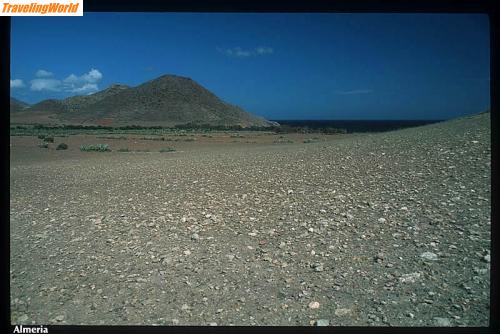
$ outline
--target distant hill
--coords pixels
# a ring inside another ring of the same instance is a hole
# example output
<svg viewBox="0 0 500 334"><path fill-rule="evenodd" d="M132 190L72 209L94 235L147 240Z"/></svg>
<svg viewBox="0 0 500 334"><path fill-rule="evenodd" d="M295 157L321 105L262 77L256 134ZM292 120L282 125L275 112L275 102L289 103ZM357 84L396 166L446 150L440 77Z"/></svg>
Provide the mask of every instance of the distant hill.
<svg viewBox="0 0 500 334"><path fill-rule="evenodd" d="M212 93L191 79L174 75L165 75L135 87L130 87L123 85L113 85L102 91L86 96L76 96L61 100L46 100L34 105L12 119L11 122L26 123L39 123L105 125L118 126L131 125L154 126L172 126L189 123L232 126L239 125L243 127L256 126L269 126L273 123L249 113L238 107L224 102Z"/></svg>
<svg viewBox="0 0 500 334"><path fill-rule="evenodd" d="M80 110L105 98L118 93L124 90L129 88L128 86L115 84L106 89L90 95L82 96L75 96L71 97L61 100L57 100L53 99L45 100L33 105L29 110L33 111L51 113L56 113L75 112Z"/></svg>
<svg viewBox="0 0 500 334"><path fill-rule="evenodd" d="M29 107L29 104L25 102L19 100L12 97L10 99L10 111L11 113L15 113L23 110Z"/></svg>

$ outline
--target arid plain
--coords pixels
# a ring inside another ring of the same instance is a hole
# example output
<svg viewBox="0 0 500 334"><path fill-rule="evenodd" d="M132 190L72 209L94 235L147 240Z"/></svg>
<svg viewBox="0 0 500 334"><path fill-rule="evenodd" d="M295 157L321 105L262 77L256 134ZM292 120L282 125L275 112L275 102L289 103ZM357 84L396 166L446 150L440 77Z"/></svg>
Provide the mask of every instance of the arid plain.
<svg viewBox="0 0 500 334"><path fill-rule="evenodd" d="M145 140L130 134L124 139L97 138L93 135L57 136L47 149L37 147L41 140L34 136L12 136L10 167L10 246L11 322L19 324L129 325L289 325L376 326L488 326L489 320L491 189L490 113L481 114L426 126L375 134L317 135L280 135L258 132L196 134L159 140ZM80 144L108 143L112 152L80 152ZM54 150L61 141L69 145L67 150ZM158 152L165 147L174 148L173 152Z"/></svg>

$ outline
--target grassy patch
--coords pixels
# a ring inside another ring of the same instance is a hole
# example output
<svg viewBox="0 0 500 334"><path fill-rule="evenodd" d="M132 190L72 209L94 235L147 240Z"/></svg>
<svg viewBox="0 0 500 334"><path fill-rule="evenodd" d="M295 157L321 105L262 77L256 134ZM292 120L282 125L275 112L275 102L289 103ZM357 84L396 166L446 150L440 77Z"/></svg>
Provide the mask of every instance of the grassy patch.
<svg viewBox="0 0 500 334"><path fill-rule="evenodd" d="M146 136L138 139L145 140L162 141L166 140L165 139L164 137L158 137Z"/></svg>
<svg viewBox="0 0 500 334"><path fill-rule="evenodd" d="M274 141L274 143L281 144L289 144L294 143L294 141L290 139L284 138L279 137L281 138L279 139Z"/></svg>
<svg viewBox="0 0 500 334"><path fill-rule="evenodd" d="M122 148L118 149L118 152L129 152L131 151L127 148Z"/></svg>
<svg viewBox="0 0 500 334"><path fill-rule="evenodd" d="M172 152L177 151L173 148L171 147L168 147L160 149L160 152L163 153L168 152Z"/></svg>
<svg viewBox="0 0 500 334"><path fill-rule="evenodd" d="M315 137L314 138L310 138L304 139L303 143L304 142L305 143L314 143L319 141L319 138Z"/></svg>
<svg viewBox="0 0 500 334"><path fill-rule="evenodd" d="M97 144L93 145L84 145L80 146L80 150L86 152L94 151L99 152L104 152L111 151L108 144Z"/></svg>

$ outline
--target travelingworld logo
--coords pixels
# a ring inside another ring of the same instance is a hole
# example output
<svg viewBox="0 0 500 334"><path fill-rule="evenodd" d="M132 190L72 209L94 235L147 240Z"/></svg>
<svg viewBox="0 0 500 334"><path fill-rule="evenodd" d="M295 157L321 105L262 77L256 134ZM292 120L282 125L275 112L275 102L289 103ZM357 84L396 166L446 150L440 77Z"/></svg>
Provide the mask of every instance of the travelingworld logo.
<svg viewBox="0 0 500 334"><path fill-rule="evenodd" d="M83 16L83 0L62 0L58 1L50 0L0 0L0 16Z"/></svg>

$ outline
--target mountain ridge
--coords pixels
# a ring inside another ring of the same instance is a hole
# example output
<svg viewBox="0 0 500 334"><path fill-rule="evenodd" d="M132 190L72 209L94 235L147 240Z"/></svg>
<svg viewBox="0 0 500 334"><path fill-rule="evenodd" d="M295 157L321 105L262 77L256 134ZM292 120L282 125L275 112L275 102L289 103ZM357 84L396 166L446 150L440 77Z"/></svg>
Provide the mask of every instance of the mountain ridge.
<svg viewBox="0 0 500 334"><path fill-rule="evenodd" d="M17 112L22 111L30 106L29 104L25 102L15 98L14 97L10 97L10 111L13 112Z"/></svg>
<svg viewBox="0 0 500 334"><path fill-rule="evenodd" d="M52 99L44 100L11 117L11 122L29 121L30 117L35 122L69 124L91 124L116 126L131 125L146 125L173 126L187 123L230 126L239 125L243 127L258 126L270 126L275 123L247 112L241 108L223 101L210 91L190 78L170 74L166 74L133 87L120 84L113 84L105 89L90 95L82 96L75 96L60 100Z"/></svg>

